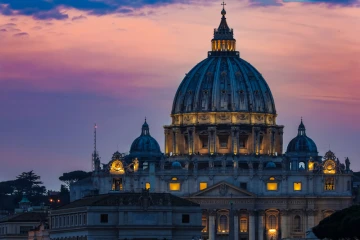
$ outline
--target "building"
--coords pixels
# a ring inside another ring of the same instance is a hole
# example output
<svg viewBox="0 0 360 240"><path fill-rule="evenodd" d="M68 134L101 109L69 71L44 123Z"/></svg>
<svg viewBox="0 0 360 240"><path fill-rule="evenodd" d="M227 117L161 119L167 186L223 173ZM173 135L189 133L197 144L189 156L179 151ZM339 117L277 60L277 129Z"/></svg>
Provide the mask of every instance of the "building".
<svg viewBox="0 0 360 240"><path fill-rule="evenodd" d="M35 228L34 228L28 232L28 236L27 240L50 240L49 226L48 223L44 222L43 221L40 225Z"/></svg>
<svg viewBox="0 0 360 240"><path fill-rule="evenodd" d="M46 221L47 213L43 212L24 212L20 213L0 219L0 240L28 240L28 232L33 229L39 226L42 222Z"/></svg>
<svg viewBox="0 0 360 240"><path fill-rule="evenodd" d="M188 72L176 92L171 112L171 124L164 127L165 138L164 153L161 152L159 144L150 134L149 124L145 121L141 129L141 134L131 145L130 154L126 155L115 152L111 160L102 166L95 148L93 155L94 171L92 177L73 184L70 191L71 199L75 200L94 193L106 194L110 192L139 192L143 189L148 189L152 193L167 192L200 204L202 210L203 239L267 240L285 238L304 238L307 230L316 225L320 220L338 210L350 206L352 202L350 161L340 162L333 152L329 151L322 157L318 152L315 142L309 137L302 118L299 125L297 136L283 149L283 126L277 124L277 113L274 100L269 86L258 70L242 58L236 48L236 41L226 19L226 10L222 8L220 26L215 30L208 56Z"/></svg>
<svg viewBox="0 0 360 240"><path fill-rule="evenodd" d="M93 240L97 239L106 240L124 239L153 240L178 240L199 239L201 233L202 227L201 223L202 211L199 205L185 199L166 193L150 193L146 189L139 193L113 193L86 197L52 211L51 216L51 231L50 235L52 240L68 239L71 240Z"/></svg>

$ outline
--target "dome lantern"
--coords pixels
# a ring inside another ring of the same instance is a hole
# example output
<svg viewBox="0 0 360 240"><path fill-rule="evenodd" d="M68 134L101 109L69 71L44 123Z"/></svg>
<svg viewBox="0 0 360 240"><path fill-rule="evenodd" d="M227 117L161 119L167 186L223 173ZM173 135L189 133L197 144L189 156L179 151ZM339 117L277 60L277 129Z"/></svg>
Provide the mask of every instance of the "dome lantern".
<svg viewBox="0 0 360 240"><path fill-rule="evenodd" d="M235 54L233 55L238 55L238 52L236 52L236 41L233 36L233 29L230 29L227 23L225 15L226 15L226 11L224 7L226 5L223 1L223 4L222 2L223 8L221 12L222 17L221 20L219 27L216 29L214 29L214 36L211 42L212 42L212 50L213 51L209 52L209 56L217 55L222 54L218 52L228 53L226 54L228 55L232 55L231 53Z"/></svg>

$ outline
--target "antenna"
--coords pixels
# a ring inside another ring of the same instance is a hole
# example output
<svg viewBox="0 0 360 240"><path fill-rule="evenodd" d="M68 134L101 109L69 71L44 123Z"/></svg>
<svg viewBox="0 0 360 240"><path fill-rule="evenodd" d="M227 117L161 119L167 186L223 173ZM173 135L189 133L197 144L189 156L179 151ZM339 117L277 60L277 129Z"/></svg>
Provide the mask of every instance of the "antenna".
<svg viewBox="0 0 360 240"><path fill-rule="evenodd" d="M97 126L95 122L94 127L94 150L92 158L92 165L91 163L92 171L96 170L95 169L95 162L97 158L97 154L96 143L96 134Z"/></svg>

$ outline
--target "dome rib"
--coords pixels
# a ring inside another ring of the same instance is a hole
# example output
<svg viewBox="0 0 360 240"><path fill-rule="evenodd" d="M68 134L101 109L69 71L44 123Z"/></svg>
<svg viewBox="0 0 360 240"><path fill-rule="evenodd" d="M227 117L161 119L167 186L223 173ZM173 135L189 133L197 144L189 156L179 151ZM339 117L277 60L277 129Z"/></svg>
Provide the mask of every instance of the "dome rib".
<svg viewBox="0 0 360 240"><path fill-rule="evenodd" d="M176 99L181 102L174 101L173 104L173 114L177 109L177 112L182 112L181 106L184 100L186 95L184 94L183 95L183 97L178 94L181 93L186 93L186 90L183 90L185 84L187 89L189 82L187 79L190 79L190 75L193 76L196 71L202 64L202 63L206 61L208 59L204 59L204 60L200 62L192 69L190 71L185 77L184 79L181 83L179 87L175 96L175 100Z"/></svg>
<svg viewBox="0 0 360 240"><path fill-rule="evenodd" d="M230 75L229 75L231 91L231 98L232 102L231 109L232 110L236 109L235 100L235 92L236 86L235 81L234 77L235 79L235 72L233 70L233 65L231 63L229 58L227 58L227 60L229 68Z"/></svg>
<svg viewBox="0 0 360 240"><path fill-rule="evenodd" d="M213 59L211 59L204 69L198 82L196 88L195 93L197 94L193 97L195 98L193 109L197 110L201 110L199 106L200 105L199 102L200 89L202 85L205 78L205 75L208 70L210 67L213 61Z"/></svg>

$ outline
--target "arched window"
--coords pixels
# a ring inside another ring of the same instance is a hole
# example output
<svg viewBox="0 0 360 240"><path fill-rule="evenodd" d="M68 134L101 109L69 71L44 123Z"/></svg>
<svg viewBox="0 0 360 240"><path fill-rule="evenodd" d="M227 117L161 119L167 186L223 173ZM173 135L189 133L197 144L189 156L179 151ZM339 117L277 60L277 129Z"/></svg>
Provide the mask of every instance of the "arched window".
<svg viewBox="0 0 360 240"><path fill-rule="evenodd" d="M228 221L228 217L225 215L221 215L219 219L219 231L222 233L228 232L228 225L229 227Z"/></svg>
<svg viewBox="0 0 360 240"><path fill-rule="evenodd" d="M301 170L305 170L305 163L303 162L299 162L299 168L297 169Z"/></svg>
<svg viewBox="0 0 360 240"><path fill-rule="evenodd" d="M248 224L247 223L247 218L243 217L241 217L240 220L240 232L244 233L249 231L247 229Z"/></svg>
<svg viewBox="0 0 360 240"><path fill-rule="evenodd" d="M277 228L276 217L277 216L271 215L269 217L269 226L268 224L269 228L270 229L275 229Z"/></svg>
<svg viewBox="0 0 360 240"><path fill-rule="evenodd" d="M293 226L293 231L296 232L301 232L301 219L299 215L297 215L294 217Z"/></svg>

